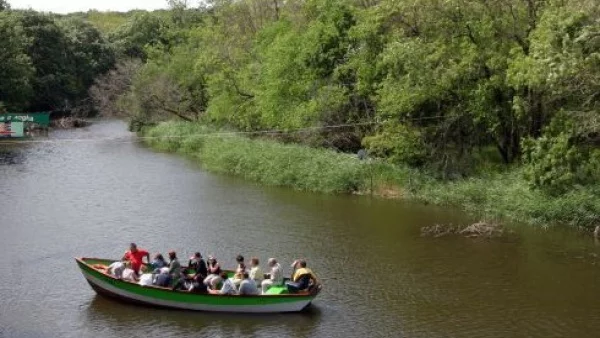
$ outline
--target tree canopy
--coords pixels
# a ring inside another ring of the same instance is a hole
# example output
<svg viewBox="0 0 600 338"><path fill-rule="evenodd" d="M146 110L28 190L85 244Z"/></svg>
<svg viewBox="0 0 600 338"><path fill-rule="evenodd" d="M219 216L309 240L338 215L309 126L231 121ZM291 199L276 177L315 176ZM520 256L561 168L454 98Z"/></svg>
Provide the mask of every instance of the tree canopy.
<svg viewBox="0 0 600 338"><path fill-rule="evenodd" d="M10 111L38 111L71 110L86 103L88 90L97 76L106 72L114 66L116 55L113 48L95 27L80 19L59 17L49 14L43 14L31 11L22 11L10 10L8 6L3 5L4 10L0 14L0 35L3 41L3 51L0 55L0 105ZM87 114L94 109L86 105Z"/></svg>
<svg viewBox="0 0 600 338"><path fill-rule="evenodd" d="M600 3L592 0L510 0L500 1L466 0L448 1L430 0L212 0L193 8L188 1L170 1L170 11L136 12L117 18L114 13L107 13L105 26L99 13L88 13L98 27L105 27L101 33L81 17L62 18L27 12L4 11L0 20L0 29L7 42L0 73L11 81L1 84L0 99L5 107L53 108L84 99L92 82L92 97L106 109L124 114L141 126L168 119L199 120L220 126L247 131L271 129L294 130L309 128L313 131L287 134L286 140L351 152L363 149L390 162L434 170L446 177L470 175L481 161L524 165L533 186L557 192L598 179L600 64ZM317 128L332 125L348 125L334 131Z"/></svg>

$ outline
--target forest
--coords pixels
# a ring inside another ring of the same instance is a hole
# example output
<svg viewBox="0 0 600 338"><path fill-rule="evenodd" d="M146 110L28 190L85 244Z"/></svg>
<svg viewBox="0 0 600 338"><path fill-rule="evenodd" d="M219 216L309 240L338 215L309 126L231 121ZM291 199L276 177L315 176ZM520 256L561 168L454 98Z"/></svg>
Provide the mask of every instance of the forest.
<svg viewBox="0 0 600 338"><path fill-rule="evenodd" d="M360 153L378 165L396 169L381 171L376 186L400 185L417 198L441 204L454 204L518 220L591 226L600 222L600 83L600 4L594 0L221 0L198 2L169 0L169 9L155 12L46 14L12 9L5 0L0 0L0 33L4 46L0 56L0 111L66 110L84 116L100 114L128 119L132 130L157 137L187 131L192 138L200 133L239 132L273 151L299 154L307 149L330 152L336 156L317 156L324 161L335 159L334 168L347 161L337 156ZM273 184L295 186L305 190L348 191L374 190L370 168L371 187L365 188L361 179L343 188L321 189L297 184L300 178L286 178ZM393 173L400 168L429 182L411 189ZM516 205L523 196L535 196L512 218L514 206L504 200L514 198ZM239 154L225 160L234 172L244 160ZM242 141L229 144L251 154ZM440 189L423 193L434 184Z"/></svg>

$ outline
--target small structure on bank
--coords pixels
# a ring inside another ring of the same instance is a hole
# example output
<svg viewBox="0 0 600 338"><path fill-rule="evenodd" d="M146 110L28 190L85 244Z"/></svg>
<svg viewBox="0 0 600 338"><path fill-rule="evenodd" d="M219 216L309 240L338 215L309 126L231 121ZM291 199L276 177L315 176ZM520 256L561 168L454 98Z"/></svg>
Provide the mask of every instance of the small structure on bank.
<svg viewBox="0 0 600 338"><path fill-rule="evenodd" d="M19 138L28 136L31 131L39 129L48 129L50 122L50 112L37 112L35 113L4 113L0 114L0 137Z"/></svg>

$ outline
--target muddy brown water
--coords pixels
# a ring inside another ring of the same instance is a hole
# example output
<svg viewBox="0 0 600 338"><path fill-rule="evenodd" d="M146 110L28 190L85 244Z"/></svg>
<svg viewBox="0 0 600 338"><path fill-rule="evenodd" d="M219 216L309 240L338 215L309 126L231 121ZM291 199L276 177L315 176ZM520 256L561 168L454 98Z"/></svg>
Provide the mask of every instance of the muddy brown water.
<svg viewBox="0 0 600 338"><path fill-rule="evenodd" d="M0 144L0 257L0 337L425 337L600 337L600 304L598 289L600 282L600 248L589 238L567 231L520 228L510 237L491 241L457 237L421 238L419 228L438 223L466 224L474 220L455 210L365 197L320 195L260 186L244 180L207 173L197 165L178 156L153 152L135 141L121 121L99 121L86 128L51 132L48 138L57 142ZM325 289L306 314L236 315L159 310L121 304L94 294L71 259L76 256L120 257L131 240L153 252L175 249L184 259L197 250L217 256L226 267L232 267L236 253L267 259L272 256L287 264L297 257L304 257L324 281Z"/></svg>

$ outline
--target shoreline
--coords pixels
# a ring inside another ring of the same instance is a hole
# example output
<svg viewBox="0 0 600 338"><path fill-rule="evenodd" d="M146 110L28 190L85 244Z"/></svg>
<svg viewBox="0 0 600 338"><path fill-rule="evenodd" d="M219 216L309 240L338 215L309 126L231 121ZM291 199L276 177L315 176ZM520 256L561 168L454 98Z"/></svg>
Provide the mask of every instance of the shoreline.
<svg viewBox="0 0 600 338"><path fill-rule="evenodd" d="M552 226L581 227L592 229L600 224L600 201L597 197L599 186L574 189L569 193L559 196L550 196L529 187L523 178L520 167L512 168L504 172L443 182L416 169L394 165L378 160L361 161L354 155L341 153L327 149L318 149L296 144L286 144L271 140L252 139L236 135L215 136L212 128L198 123L182 122L165 122L156 126L148 128L139 133L143 141L155 150L181 154L199 161L204 168L210 171L234 175L266 185L289 187L298 190L324 193L370 195L380 198L415 201L442 206L456 207L474 216L487 220L497 220L521 223L544 227Z"/></svg>

